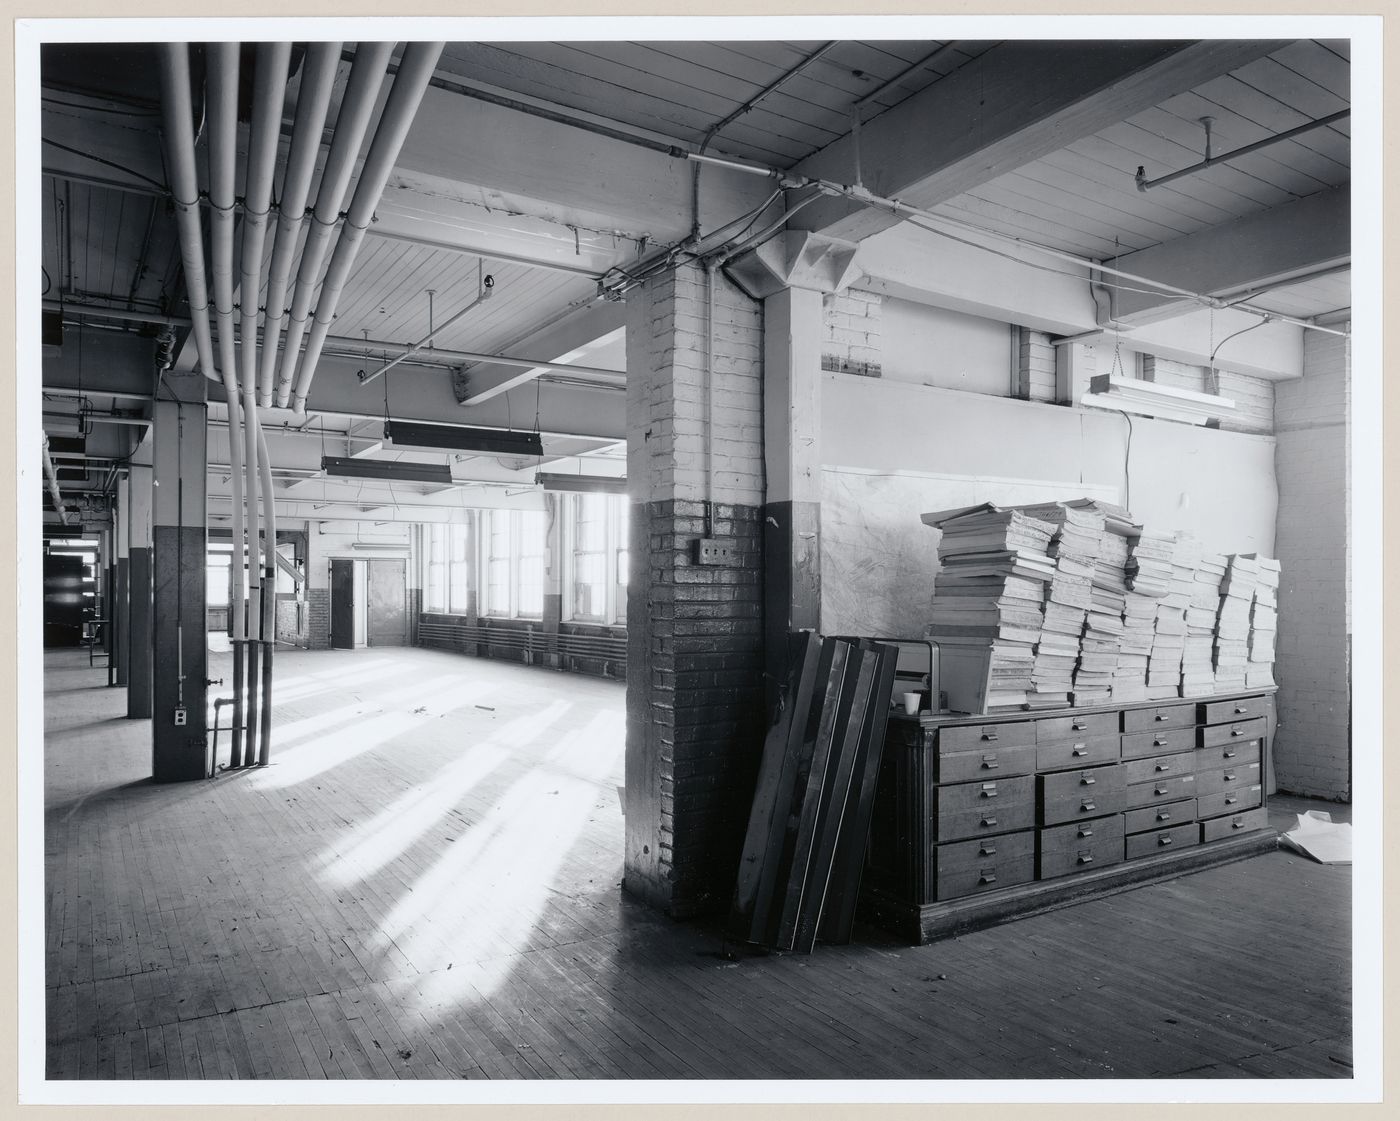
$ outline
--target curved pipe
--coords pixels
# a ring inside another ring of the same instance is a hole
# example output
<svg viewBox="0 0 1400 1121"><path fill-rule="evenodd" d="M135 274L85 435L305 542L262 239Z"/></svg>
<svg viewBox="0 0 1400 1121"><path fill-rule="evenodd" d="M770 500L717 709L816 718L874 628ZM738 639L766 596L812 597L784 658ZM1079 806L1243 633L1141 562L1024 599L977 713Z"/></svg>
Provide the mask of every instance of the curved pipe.
<svg viewBox="0 0 1400 1121"><path fill-rule="evenodd" d="M368 155L356 185L352 201L323 283L307 344L295 385L293 408L298 415L304 413L309 388L340 297L366 232L445 44L444 42L411 43L407 46Z"/></svg>
<svg viewBox="0 0 1400 1121"><path fill-rule="evenodd" d="M311 305L330 240L385 75L394 43L362 43L356 55L348 86L337 117L334 135L320 182L313 220L303 246L292 306L286 323L286 336L276 380L277 407L287 407Z"/></svg>
<svg viewBox="0 0 1400 1121"><path fill-rule="evenodd" d="M275 588L276 528L275 495L269 457L260 420L254 417L258 445L266 542L266 567L260 631L264 641L262 648L262 687L257 762L259 766L268 764L270 752L272 673L273 648L275 643Z"/></svg>
<svg viewBox="0 0 1400 1121"><path fill-rule="evenodd" d="M43 467L52 501L61 523L65 526L69 524L68 514L63 504L55 468L50 451L48 433L42 433Z"/></svg>
<svg viewBox="0 0 1400 1121"><path fill-rule="evenodd" d="M334 83L341 42L311 44L298 98L288 160L284 175L272 258L269 271L260 359L259 403L265 408L272 404L273 381L278 361L278 347L285 311L288 284Z"/></svg>
<svg viewBox="0 0 1400 1121"><path fill-rule="evenodd" d="M199 209L199 197L195 158L188 50L185 43L161 44L159 62L163 132L187 295L201 372L212 380L217 380L209 321L209 310Z"/></svg>

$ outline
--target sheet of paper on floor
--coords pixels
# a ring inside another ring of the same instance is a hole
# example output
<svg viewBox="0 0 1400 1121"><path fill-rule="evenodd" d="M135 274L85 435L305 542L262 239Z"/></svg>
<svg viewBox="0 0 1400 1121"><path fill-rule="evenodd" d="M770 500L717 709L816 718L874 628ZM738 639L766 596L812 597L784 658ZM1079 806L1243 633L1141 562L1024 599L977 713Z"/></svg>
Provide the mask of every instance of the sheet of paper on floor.
<svg viewBox="0 0 1400 1121"><path fill-rule="evenodd" d="M1281 836L1280 841L1285 845L1324 864L1348 864L1352 863L1351 824L1332 822L1330 815L1323 811L1310 811L1297 815L1297 824Z"/></svg>

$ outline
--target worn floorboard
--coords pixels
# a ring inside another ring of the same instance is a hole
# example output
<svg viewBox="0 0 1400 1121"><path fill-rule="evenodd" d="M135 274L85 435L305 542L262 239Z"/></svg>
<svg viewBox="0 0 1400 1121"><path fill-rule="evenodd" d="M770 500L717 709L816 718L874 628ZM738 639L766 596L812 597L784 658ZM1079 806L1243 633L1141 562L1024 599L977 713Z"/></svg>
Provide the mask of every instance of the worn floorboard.
<svg viewBox="0 0 1400 1121"><path fill-rule="evenodd" d="M148 781L150 722L124 720L125 695L74 653L46 655L45 924L47 1076L54 1079L1350 1078L1350 872L1281 851L917 948L859 926L853 943L801 955L724 955L720 923L672 923L621 894L622 684L415 649L278 654L272 765L187 785L157 786ZM1278 798L1272 812L1280 826L1310 803Z"/></svg>

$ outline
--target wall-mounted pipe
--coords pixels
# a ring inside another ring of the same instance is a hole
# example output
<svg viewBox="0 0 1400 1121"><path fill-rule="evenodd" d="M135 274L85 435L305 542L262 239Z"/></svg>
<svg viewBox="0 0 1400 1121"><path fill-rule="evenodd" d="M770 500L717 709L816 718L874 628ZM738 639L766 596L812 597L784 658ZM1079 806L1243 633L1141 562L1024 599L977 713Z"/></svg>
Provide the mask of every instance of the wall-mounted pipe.
<svg viewBox="0 0 1400 1121"><path fill-rule="evenodd" d="M264 576L264 591L260 629L262 644L262 700L257 765L265 765L269 762L270 750L273 650L275 643L275 631L276 569L275 565L277 524L274 489L269 457L261 422L254 418L260 455L262 494L266 538L265 551L267 559Z"/></svg>
<svg viewBox="0 0 1400 1121"><path fill-rule="evenodd" d="M1313 130L1330 125L1348 117L1351 112L1347 109L1303 124L1296 127L1217 156L1212 156L1210 150L1210 125L1206 123L1206 158L1195 164L1153 179L1147 179L1143 165L1138 167L1135 178L1138 191L1144 192L1152 188L1198 172L1222 163L1226 163ZM1209 122L1212 118L1202 118L1202 123Z"/></svg>
<svg viewBox="0 0 1400 1121"><path fill-rule="evenodd" d="M368 155L356 185L354 195L323 282L307 344L295 383L293 409L299 414L304 412L310 385L340 297L365 234L397 159L445 43L410 43L405 50Z"/></svg>
<svg viewBox="0 0 1400 1121"><path fill-rule="evenodd" d="M206 377L217 380L209 321L209 310L199 209L199 194L196 170L188 50L185 43L161 44L159 59L163 133L187 296L201 370Z"/></svg>
<svg viewBox="0 0 1400 1121"><path fill-rule="evenodd" d="M338 116L326 164L322 173L313 218L303 246L293 301L286 323L286 337L276 379L276 406L288 406L304 334L327 250L355 164L375 106L394 44L387 41L359 45Z"/></svg>
<svg viewBox="0 0 1400 1121"><path fill-rule="evenodd" d="M42 437L43 465L49 491L53 504L61 523L65 526L69 524L68 515L63 503L53 460L50 452L48 434L43 432Z"/></svg>
<svg viewBox="0 0 1400 1121"><path fill-rule="evenodd" d="M283 178L273 253L269 269L259 373L259 402L264 408L271 405L288 284L333 89L341 42L319 42L309 46L297 104L287 163Z"/></svg>

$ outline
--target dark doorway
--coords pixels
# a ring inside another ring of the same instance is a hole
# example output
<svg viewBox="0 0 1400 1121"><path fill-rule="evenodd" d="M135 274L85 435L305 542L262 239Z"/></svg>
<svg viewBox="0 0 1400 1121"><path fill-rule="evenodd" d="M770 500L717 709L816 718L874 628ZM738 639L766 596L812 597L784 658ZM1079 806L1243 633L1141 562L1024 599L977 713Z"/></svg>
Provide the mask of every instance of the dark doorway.
<svg viewBox="0 0 1400 1121"><path fill-rule="evenodd" d="M406 567L404 560L386 559L373 559L368 562L367 586L368 598L367 641L369 646L401 646L407 643Z"/></svg>
<svg viewBox="0 0 1400 1121"><path fill-rule="evenodd" d="M354 592L354 561L350 559L331 559L330 564L330 644L332 648L349 649L354 647L354 621L355 615Z"/></svg>

